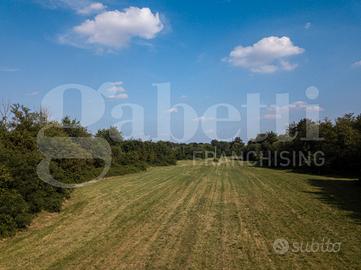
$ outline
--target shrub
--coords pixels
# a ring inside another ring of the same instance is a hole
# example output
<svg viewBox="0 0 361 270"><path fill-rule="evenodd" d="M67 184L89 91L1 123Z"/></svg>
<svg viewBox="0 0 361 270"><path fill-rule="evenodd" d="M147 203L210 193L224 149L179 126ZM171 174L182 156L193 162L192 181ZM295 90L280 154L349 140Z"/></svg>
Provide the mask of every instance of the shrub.
<svg viewBox="0 0 361 270"><path fill-rule="evenodd" d="M16 228L24 228L30 223L31 219L31 215L29 212L28 206L21 195L14 190L0 189L0 236L5 236L12 235L15 231Z"/></svg>

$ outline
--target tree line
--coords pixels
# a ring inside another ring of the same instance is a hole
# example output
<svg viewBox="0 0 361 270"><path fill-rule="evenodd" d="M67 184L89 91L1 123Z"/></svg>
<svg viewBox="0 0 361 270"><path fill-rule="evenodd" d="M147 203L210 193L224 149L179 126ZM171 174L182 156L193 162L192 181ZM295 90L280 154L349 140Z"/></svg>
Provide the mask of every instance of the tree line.
<svg viewBox="0 0 361 270"><path fill-rule="evenodd" d="M44 127L49 127L44 134L48 137L56 137L67 138L67 145L61 145L55 151L71 150L77 152L83 151L84 146L76 138L89 138L90 142L96 143L96 138L101 138L107 141L111 149L111 166L106 176L113 176L145 170L149 166L163 166L176 164L176 160L212 158L216 161L223 156L232 157L233 159L253 161L259 166L290 168L317 173L335 173L354 176L361 176L361 115L347 114L333 121L325 120L316 123L306 119L290 124L287 135L270 132L260 134L246 144L238 137L231 141L225 141L213 140L209 143L178 143L161 141L157 142L136 140L124 140L121 133L114 127L98 130L94 136L77 121L65 116L61 123L49 121L45 111L34 112L23 106L16 104L1 109L0 134L0 237L12 235L20 228L24 228L29 225L33 217L40 211L46 211L55 212L60 211L64 199L69 198L71 190L51 185L39 179L37 172L37 166L44 158L37 143L37 136ZM65 159L53 159L49 165L51 174L57 181L64 183L82 183L97 177L104 168L104 160L97 158L79 159L75 158ZM314 156L318 153L322 153L323 162L321 167L317 160L308 158ZM286 162L285 153L299 153L290 157L294 162Z"/></svg>
<svg viewBox="0 0 361 270"><path fill-rule="evenodd" d="M289 167L304 171L322 174L337 174L355 177L361 177L361 115L347 114L332 121L327 119L322 121L316 122L307 119L303 119L290 125L288 129L288 135L278 135L273 132L261 134L247 144L246 151L252 151L252 155L249 155L250 159L258 161L258 165L270 167ZM287 158L293 161L288 163Z"/></svg>
<svg viewBox="0 0 361 270"><path fill-rule="evenodd" d="M271 131L259 134L253 139L245 143L238 137L231 141L225 141L213 140L209 143L198 143L176 144L177 159L212 158L216 160L222 157L249 161L258 166L278 168L284 168L320 174L335 174L361 178L361 115L346 114L333 121L327 119L317 122L306 119L302 119L289 125L286 134L277 134Z"/></svg>
<svg viewBox="0 0 361 270"><path fill-rule="evenodd" d="M48 126L45 133L46 137L54 137L67 138L66 144L58 146L57 151L70 150L74 152L84 151L83 146L74 139L84 137L94 141L97 137L105 139L111 147L112 162L107 176L118 175L144 170L149 166L162 166L176 164L176 152L173 144L166 142L157 142L134 140L124 140L120 132L115 128L103 129L98 131L94 136L77 121L67 117L63 119L61 123L49 121L45 111L33 112L23 106L16 104L2 110L2 118L0 124L0 237L8 236L14 234L18 228L24 228L29 225L35 214L43 210L53 212L60 211L63 201L70 196L70 190L50 185L38 178L37 166L44 158L37 145L37 136L40 130ZM104 162L96 158L82 159L74 158L70 159L53 159L49 165L51 174L59 183L80 183L96 178L103 169Z"/></svg>
<svg viewBox="0 0 361 270"><path fill-rule="evenodd" d="M249 161L258 166L291 169L320 174L336 174L354 177L361 177L361 115L346 114L333 121L327 119L317 122L306 119L302 119L289 125L286 134L277 134L271 131L259 134L253 139L245 143L238 137L231 141L225 141L213 140L209 143L199 143L177 144L177 158L182 159L187 159L212 157L216 160L222 157L226 157L234 159Z"/></svg>

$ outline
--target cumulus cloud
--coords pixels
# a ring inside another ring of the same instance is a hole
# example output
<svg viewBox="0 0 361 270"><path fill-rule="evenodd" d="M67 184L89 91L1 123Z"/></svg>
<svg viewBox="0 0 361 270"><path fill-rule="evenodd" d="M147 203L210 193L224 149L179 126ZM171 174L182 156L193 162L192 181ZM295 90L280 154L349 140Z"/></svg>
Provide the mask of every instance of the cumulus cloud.
<svg viewBox="0 0 361 270"><path fill-rule="evenodd" d="M306 109L310 112L319 112L324 110L323 108L318 105L310 104L305 103L307 102L301 101L297 101L290 104L276 107L277 106L271 106L267 108L267 112L263 115L263 118L269 120L280 119L282 116L284 114L291 111L303 110L307 110Z"/></svg>
<svg viewBox="0 0 361 270"><path fill-rule="evenodd" d="M271 36L262 39L250 46L245 47L243 46L238 46L233 49L225 60L237 67L244 68L256 73L272 73L281 70L289 71L295 69L298 65L290 63L287 59L292 56L298 55L303 53L304 49L294 45L289 37L284 36L282 37Z"/></svg>
<svg viewBox="0 0 361 270"><path fill-rule="evenodd" d="M305 29L307 30L312 26L311 22L307 22L304 26Z"/></svg>
<svg viewBox="0 0 361 270"><path fill-rule="evenodd" d="M356 68L361 67L361 60L359 61L358 61L352 64L352 67Z"/></svg>
<svg viewBox="0 0 361 270"><path fill-rule="evenodd" d="M112 50L122 48L128 45L132 38L140 38L148 40L155 38L158 33L165 27L160 19L159 13L154 13L148 8L129 7L121 11L117 10L109 11L105 11L95 16L95 19L89 19L74 27L71 32L58 38L60 42L79 47L94 47L98 49Z"/></svg>
<svg viewBox="0 0 361 270"><path fill-rule="evenodd" d="M82 15L87 15L95 13L98 13L105 10L106 8L106 6L99 2L94 2L96 3L92 3L82 8L79 8L76 12Z"/></svg>
<svg viewBox="0 0 361 270"><path fill-rule="evenodd" d="M102 95L109 99L127 99L128 97L128 93L127 95L125 88L121 85L123 85L123 82L107 82L102 85L99 90Z"/></svg>
<svg viewBox="0 0 361 270"><path fill-rule="evenodd" d="M78 14L83 15L88 15L100 12L104 10L105 10L106 6L99 2L94 2L90 0L33 0L36 2L43 6L43 7L51 9L69 9L74 11Z"/></svg>

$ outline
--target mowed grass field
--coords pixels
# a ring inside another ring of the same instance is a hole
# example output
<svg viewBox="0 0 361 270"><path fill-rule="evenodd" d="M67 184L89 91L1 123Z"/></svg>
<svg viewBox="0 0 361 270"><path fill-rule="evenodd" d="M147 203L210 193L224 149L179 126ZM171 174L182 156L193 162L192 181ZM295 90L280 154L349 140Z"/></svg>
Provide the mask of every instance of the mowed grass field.
<svg viewBox="0 0 361 270"><path fill-rule="evenodd" d="M206 166L202 161L195 164L184 161L175 166L151 168L146 172L107 179L89 186L75 190L60 214L41 213L35 220L29 229L18 233L15 237L0 241L0 269L226 269L361 269L361 247L360 202L356 192L360 191L354 181L308 175L221 162L216 166ZM304 243L326 239L342 243L339 253L304 253L288 252L283 255L276 254L272 247L274 240L282 237L291 244L295 242Z"/></svg>

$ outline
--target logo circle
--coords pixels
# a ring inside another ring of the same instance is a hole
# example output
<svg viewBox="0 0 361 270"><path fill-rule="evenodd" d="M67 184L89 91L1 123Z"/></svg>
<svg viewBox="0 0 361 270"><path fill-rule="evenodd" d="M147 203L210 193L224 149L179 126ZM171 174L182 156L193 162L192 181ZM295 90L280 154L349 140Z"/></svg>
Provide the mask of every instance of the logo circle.
<svg viewBox="0 0 361 270"><path fill-rule="evenodd" d="M288 252L289 248L289 244L287 240L282 238L278 239L276 239L273 244L273 248L275 253L281 255L282 255Z"/></svg>

